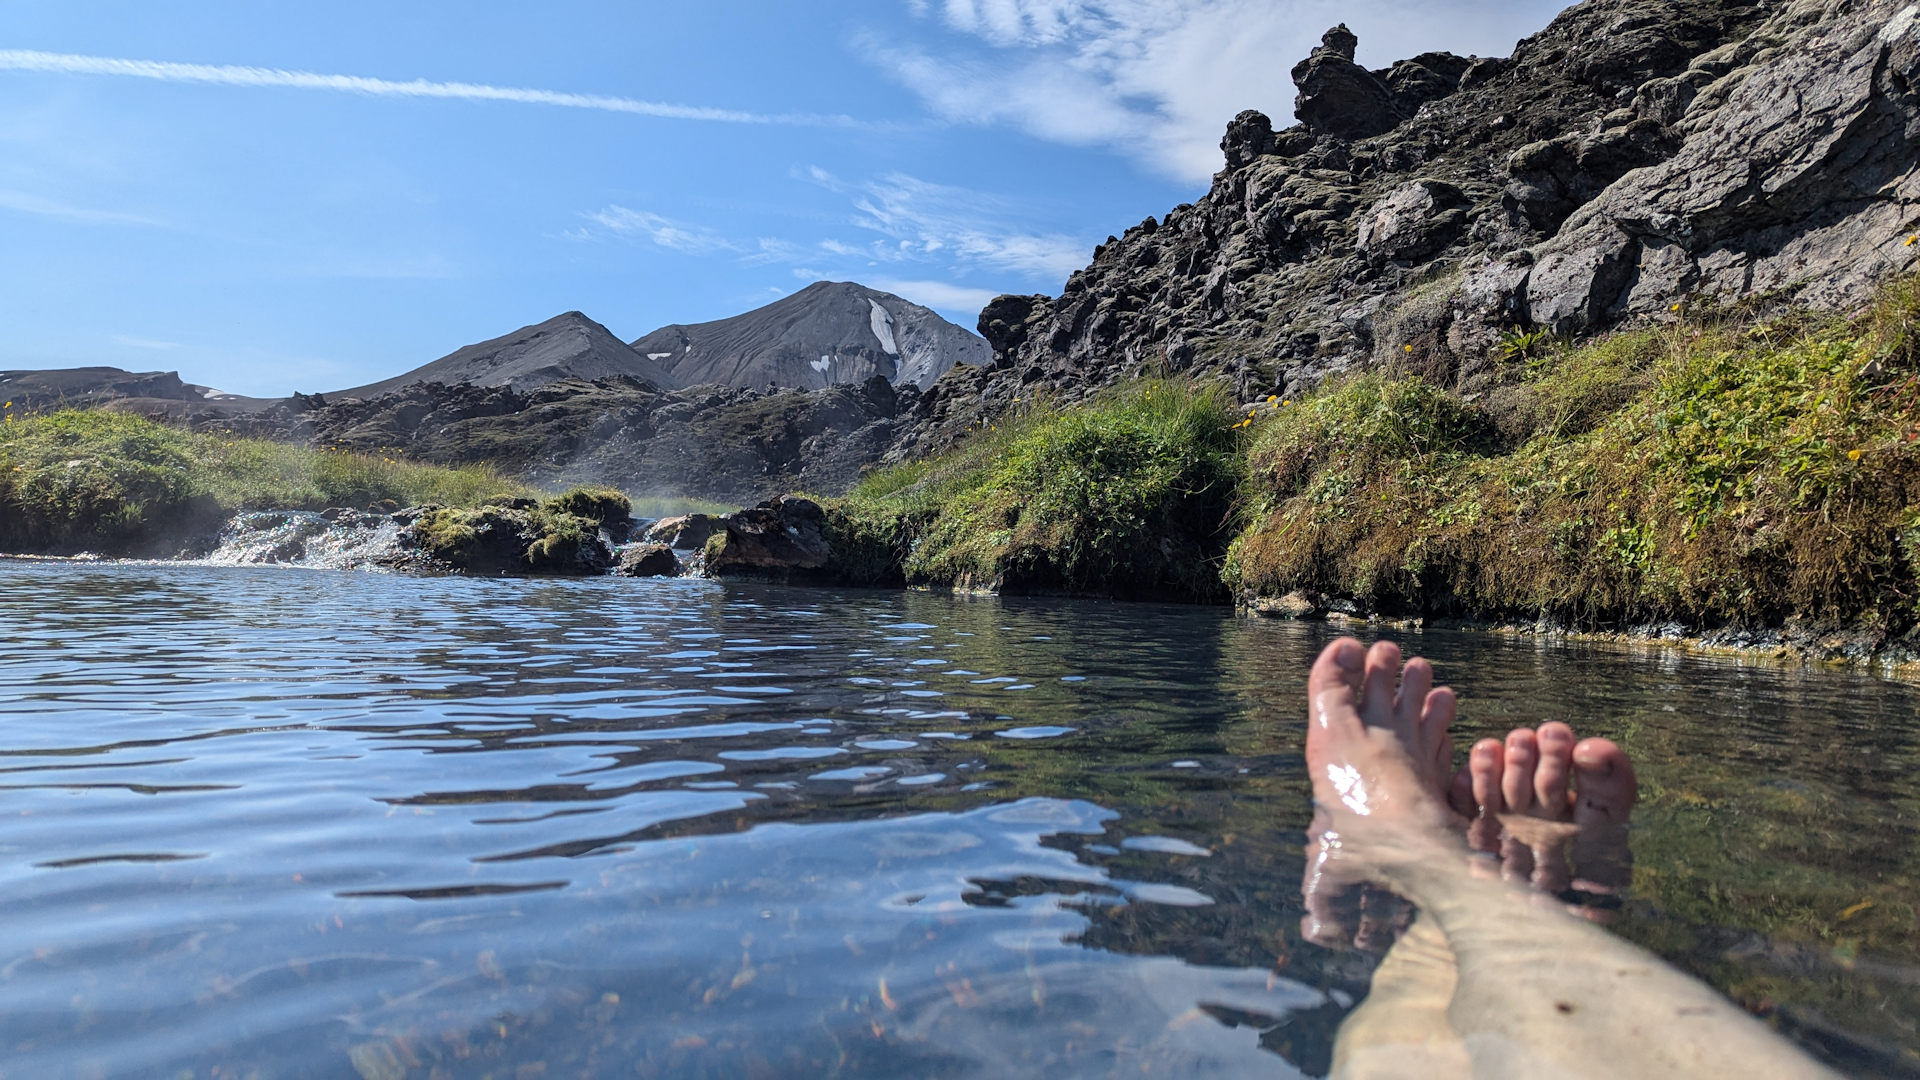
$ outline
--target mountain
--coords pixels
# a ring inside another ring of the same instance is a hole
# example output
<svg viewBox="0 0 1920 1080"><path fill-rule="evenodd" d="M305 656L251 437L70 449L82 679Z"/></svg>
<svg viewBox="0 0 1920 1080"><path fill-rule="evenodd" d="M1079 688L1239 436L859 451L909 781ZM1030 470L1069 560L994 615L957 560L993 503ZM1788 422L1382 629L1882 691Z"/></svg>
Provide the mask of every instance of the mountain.
<svg viewBox="0 0 1920 1080"><path fill-rule="evenodd" d="M578 311L571 311L491 340L469 345L433 362L386 380L336 392L329 397L369 399L420 383L430 382L483 387L506 387L523 391L567 379L590 380L625 376L665 388L677 385L667 368L630 348L601 325Z"/></svg>
<svg viewBox="0 0 1920 1080"><path fill-rule="evenodd" d="M0 398L12 403L17 411L40 411L64 406L95 407L112 402L135 402L148 404L146 411L166 413L188 408L205 413L242 412L269 406L273 401L238 396L182 381L177 372L132 372L112 367L85 367L66 369L26 370L0 370Z"/></svg>
<svg viewBox="0 0 1920 1080"><path fill-rule="evenodd" d="M1566 340L1707 305L1778 299L1846 311L1920 258L1912 237L1920 214L1920 20L1906 0L1802 0L1793 4L1711 0L1591 0L1571 7L1504 59L1428 53L1373 71L1354 63L1356 38L1342 25L1294 69L1296 125L1280 130L1256 110L1235 117L1224 137L1225 166L1203 197L1109 238L1057 296L1000 297L980 317L997 362L976 388L984 413L1029 391L1070 399L1147 371L1170 370L1223 380L1241 396L1294 395L1341 371L1385 367L1477 396L1507 377L1502 345L1525 333Z"/></svg>
<svg viewBox="0 0 1920 1080"><path fill-rule="evenodd" d="M927 387L956 364L985 365L992 357L985 340L924 308L893 295L853 283L817 282L776 302L738 316L701 324L665 326L631 343L635 351L669 368L677 386L716 384L759 389L770 385L808 389L863 382L877 374L897 385Z"/></svg>

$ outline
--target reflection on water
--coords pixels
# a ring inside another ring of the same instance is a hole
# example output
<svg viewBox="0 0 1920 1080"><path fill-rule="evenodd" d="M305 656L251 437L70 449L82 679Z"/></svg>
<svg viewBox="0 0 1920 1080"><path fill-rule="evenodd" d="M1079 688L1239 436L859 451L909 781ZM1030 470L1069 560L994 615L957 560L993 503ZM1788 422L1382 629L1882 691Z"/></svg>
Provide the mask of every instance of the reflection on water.
<svg viewBox="0 0 1920 1080"><path fill-rule="evenodd" d="M250 568L0 563L0 1061L7 1076L436 1075L1039 1075L1323 1073L1337 1022L1365 991L1371 959L1300 942L1298 885L1307 806L1297 717L1305 664L1330 630L1242 621L1213 610L645 581L478 581ZM1414 642L1465 695L1464 738L1557 717L1622 742L1643 767L1633 898L1615 928L1704 976L1855 1072L1897 1075L1920 1061L1914 826L1920 727L1913 688L1870 679L1426 633Z"/></svg>

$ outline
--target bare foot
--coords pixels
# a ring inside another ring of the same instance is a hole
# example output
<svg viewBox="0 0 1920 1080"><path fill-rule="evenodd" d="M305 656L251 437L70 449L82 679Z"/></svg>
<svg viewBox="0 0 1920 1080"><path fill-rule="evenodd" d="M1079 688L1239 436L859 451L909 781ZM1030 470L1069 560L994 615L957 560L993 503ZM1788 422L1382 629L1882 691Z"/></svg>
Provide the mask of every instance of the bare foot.
<svg viewBox="0 0 1920 1080"><path fill-rule="evenodd" d="M1456 709L1452 690L1433 687L1432 665L1418 657L1402 666L1400 648L1387 641L1369 648L1347 637L1329 645L1314 664L1309 679L1309 720L1306 755L1314 791L1315 814L1307 842L1308 862L1302 888L1307 911L1302 924L1303 937L1328 946L1351 943L1370 950L1384 949L1405 925L1409 909L1384 891L1361 887L1385 864L1418 856L1458 821L1446 808L1452 749L1448 730Z"/></svg>
<svg viewBox="0 0 1920 1080"><path fill-rule="evenodd" d="M1570 890L1606 897L1625 886L1631 869L1626 824L1638 791L1630 760L1617 745L1603 738L1578 739L1565 723L1551 722L1534 729L1516 728L1505 740L1485 739L1474 745L1467 767L1456 775L1448 795L1455 810L1470 817L1469 842L1476 849L1499 856L1505 878L1528 881L1542 891L1558 895ZM1599 908L1580 912L1593 916Z"/></svg>

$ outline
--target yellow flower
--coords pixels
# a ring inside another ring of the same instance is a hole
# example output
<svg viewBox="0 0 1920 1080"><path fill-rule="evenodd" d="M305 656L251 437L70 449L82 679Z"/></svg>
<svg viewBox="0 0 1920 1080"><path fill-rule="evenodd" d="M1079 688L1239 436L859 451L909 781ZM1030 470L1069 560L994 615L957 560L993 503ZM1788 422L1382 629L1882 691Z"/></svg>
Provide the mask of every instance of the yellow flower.
<svg viewBox="0 0 1920 1080"><path fill-rule="evenodd" d="M1920 242L1920 235L1911 235L1904 241L1904 246L1911 247L1917 242Z"/></svg>
<svg viewBox="0 0 1920 1080"><path fill-rule="evenodd" d="M1670 310L1674 312L1680 312L1682 305L1677 302L1671 306Z"/></svg>
<svg viewBox="0 0 1920 1080"><path fill-rule="evenodd" d="M1406 344L1404 347L1405 352L1411 354L1414 350L1413 344Z"/></svg>
<svg viewBox="0 0 1920 1080"><path fill-rule="evenodd" d="M1267 401L1269 405L1275 404L1279 400L1276 395L1270 395Z"/></svg>
<svg viewBox="0 0 1920 1080"><path fill-rule="evenodd" d="M1862 451L1858 448L1849 450L1847 455L1850 461L1858 461L1862 456Z"/></svg>

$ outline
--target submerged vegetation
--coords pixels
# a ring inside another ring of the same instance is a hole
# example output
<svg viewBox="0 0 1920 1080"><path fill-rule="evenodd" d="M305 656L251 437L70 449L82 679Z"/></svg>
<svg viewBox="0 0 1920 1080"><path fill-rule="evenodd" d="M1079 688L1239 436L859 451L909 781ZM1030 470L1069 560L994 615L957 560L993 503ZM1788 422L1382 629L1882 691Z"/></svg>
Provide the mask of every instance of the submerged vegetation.
<svg viewBox="0 0 1920 1080"><path fill-rule="evenodd" d="M1243 458L1237 414L1224 396L1210 389L1149 381L1089 404L1064 410L1036 402L979 432L947 456L888 468L869 476L844 499L823 500L840 571L851 579L1014 591L1052 590L1201 599L1224 595L1215 560L1223 549Z"/></svg>
<svg viewBox="0 0 1920 1080"><path fill-rule="evenodd" d="M214 523L236 509L320 509L337 506L361 508L426 503L472 505L493 498L534 494L489 468L427 466L384 456L313 449L260 440L194 434L131 415L107 411L62 410L48 414L6 418L0 425L0 545L9 550L125 549L172 530Z"/></svg>

